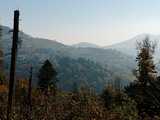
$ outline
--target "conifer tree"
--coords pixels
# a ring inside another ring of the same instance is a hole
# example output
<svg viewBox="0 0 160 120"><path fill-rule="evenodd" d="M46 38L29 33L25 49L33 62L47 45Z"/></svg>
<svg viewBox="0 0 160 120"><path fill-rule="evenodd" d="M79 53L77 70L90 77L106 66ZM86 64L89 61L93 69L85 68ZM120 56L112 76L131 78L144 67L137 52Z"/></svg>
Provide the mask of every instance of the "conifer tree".
<svg viewBox="0 0 160 120"><path fill-rule="evenodd" d="M136 76L139 83L140 84L144 86L148 85L149 83L150 85L150 82L156 79L156 72L154 63L153 59L153 55L155 51L155 43L151 42L148 37L147 38L143 40L144 41L138 43L138 55L136 59L138 67L137 68L137 72Z"/></svg>
<svg viewBox="0 0 160 120"><path fill-rule="evenodd" d="M156 107L153 106L155 106L154 102L155 100L155 96L152 92L150 88L154 87L153 86L153 82L157 81L156 80L156 73L155 66L153 58L153 55L155 51L155 43L151 42L148 37L147 38L143 40L144 41L138 43L138 54L136 59L137 63L136 77L137 77L135 90L136 92L135 98L138 104L137 105L138 111L139 109L139 114L142 118L143 120L143 113L146 113L152 115L154 111L154 110L151 109Z"/></svg>
<svg viewBox="0 0 160 120"><path fill-rule="evenodd" d="M54 67L53 69L53 67L49 60L46 60L42 66L39 71L38 77L39 79L39 83L38 81L39 88L43 90L48 89L48 86L51 85L55 88L56 86L56 77L57 73L55 69Z"/></svg>

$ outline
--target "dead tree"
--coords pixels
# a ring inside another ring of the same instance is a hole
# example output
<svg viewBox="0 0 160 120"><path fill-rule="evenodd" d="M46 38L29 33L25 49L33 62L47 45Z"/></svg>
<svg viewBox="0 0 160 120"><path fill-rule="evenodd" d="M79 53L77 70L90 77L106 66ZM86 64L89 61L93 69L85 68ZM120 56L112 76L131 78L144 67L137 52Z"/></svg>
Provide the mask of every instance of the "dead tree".
<svg viewBox="0 0 160 120"><path fill-rule="evenodd" d="M14 19L13 34L12 48L11 51L11 60L10 73L9 88L8 99L7 114L7 120L10 120L10 118L12 110L12 100L13 94L14 84L15 78L16 62L17 50L18 44L18 40L19 24L19 10L15 10L14 13Z"/></svg>
<svg viewBox="0 0 160 120"><path fill-rule="evenodd" d="M32 111L32 77L33 71L33 67L31 66L30 70L30 74L28 88L28 120L32 120L32 113L31 115Z"/></svg>

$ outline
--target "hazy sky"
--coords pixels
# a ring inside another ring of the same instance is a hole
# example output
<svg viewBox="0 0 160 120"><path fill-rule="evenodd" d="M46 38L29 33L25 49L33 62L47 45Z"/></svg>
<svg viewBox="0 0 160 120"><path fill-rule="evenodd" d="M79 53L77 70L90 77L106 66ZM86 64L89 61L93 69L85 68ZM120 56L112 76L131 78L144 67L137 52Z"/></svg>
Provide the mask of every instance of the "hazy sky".
<svg viewBox="0 0 160 120"><path fill-rule="evenodd" d="M36 37L42 37L51 39L55 39L66 44L71 44L81 42L88 42L95 43L99 45L107 45L126 40L135 36L139 34L145 33L156 34L160 34L160 0L0 0L0 18L3 25L12 26L13 14L13 9L20 9L20 16L21 20L20 29L29 34Z"/></svg>

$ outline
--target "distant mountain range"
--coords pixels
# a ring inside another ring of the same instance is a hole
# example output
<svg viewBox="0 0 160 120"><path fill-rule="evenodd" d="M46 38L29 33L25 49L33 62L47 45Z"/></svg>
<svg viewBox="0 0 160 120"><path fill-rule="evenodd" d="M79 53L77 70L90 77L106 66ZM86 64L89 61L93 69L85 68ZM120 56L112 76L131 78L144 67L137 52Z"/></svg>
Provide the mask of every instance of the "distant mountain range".
<svg viewBox="0 0 160 120"><path fill-rule="evenodd" d="M107 46L99 46L95 44L84 42L82 42L72 45L73 47L82 48L95 48L110 49L116 50L121 52L127 55L132 56L136 56L137 52L137 43L141 41L142 40L144 40L147 36L152 42L156 42L157 43L156 50L156 54L155 52L156 57L158 57L160 53L160 35L143 34L142 34L138 35L133 38L122 42Z"/></svg>
<svg viewBox="0 0 160 120"><path fill-rule="evenodd" d="M100 46L88 43L81 43L69 46L70 45L65 45L56 41L32 37L22 32L21 31L19 36L21 41L19 43L18 57L17 66L17 72L18 76L28 78L29 68L30 64L32 64L34 68L34 75L35 79L34 83L36 84L36 79L38 70L44 61L48 59L53 63L58 71L59 75L58 77L60 82L59 81L59 86L64 89L70 89L75 83L79 84L81 83L86 84L90 86L94 86L98 91L103 89L104 86L109 82L114 82L115 79L120 79L122 84L122 85L126 85L130 81L135 79L132 74L132 70L136 68L135 58L136 52L135 45L136 41L144 39L147 35L141 35L127 41L110 46L104 47L100 47ZM12 33L9 32L10 28L3 26L3 48L5 56L5 67L7 73L9 70L11 43Z"/></svg>
<svg viewBox="0 0 160 120"><path fill-rule="evenodd" d="M133 56L136 56L137 52L137 43L147 38L148 36L149 40L153 41L151 42L156 42L157 46L156 45L156 50L155 57L156 55L157 59L160 57L158 57L160 53L160 35L143 34L142 34L140 35L139 35L133 38L120 43L119 43L109 46L103 47L106 49L114 49L119 51L125 54Z"/></svg>

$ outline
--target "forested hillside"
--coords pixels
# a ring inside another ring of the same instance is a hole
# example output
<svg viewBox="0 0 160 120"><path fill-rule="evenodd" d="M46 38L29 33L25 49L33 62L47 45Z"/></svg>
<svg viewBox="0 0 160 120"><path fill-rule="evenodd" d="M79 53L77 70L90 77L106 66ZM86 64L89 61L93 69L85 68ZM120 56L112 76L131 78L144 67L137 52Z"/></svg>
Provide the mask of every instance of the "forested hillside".
<svg viewBox="0 0 160 120"><path fill-rule="evenodd" d="M114 84L114 79L120 78L122 82L122 86L126 85L130 81L134 80L134 76L132 75L132 71L135 66L135 60L131 57L117 51L109 49L107 50L99 48L77 48L59 43L55 41L48 40L46 39L34 38L20 31L19 39L20 38L19 44L17 64L17 72L19 77L23 77L28 78L29 67L32 63L34 66L34 76L36 79L38 70L42 63L47 59L51 60L53 64L55 64L58 69L59 73L59 80L61 84L60 86L65 89L71 90L74 82L78 83L80 80L84 84L94 87L98 91L103 89L104 83L112 81ZM3 42L5 54L5 64L6 72L9 71L10 55L12 34L9 31L11 30L7 27L3 27ZM34 84L37 83L35 79ZM78 78L75 81L76 76Z"/></svg>

